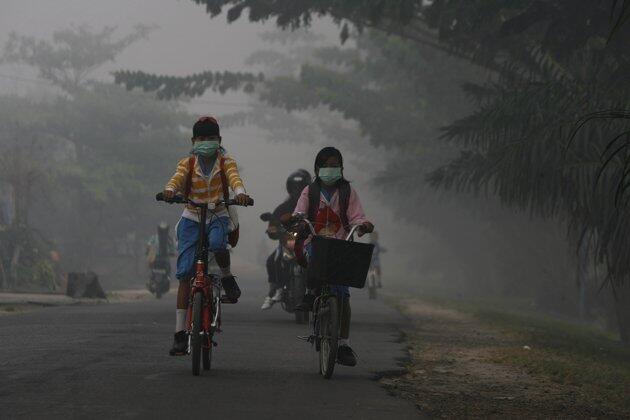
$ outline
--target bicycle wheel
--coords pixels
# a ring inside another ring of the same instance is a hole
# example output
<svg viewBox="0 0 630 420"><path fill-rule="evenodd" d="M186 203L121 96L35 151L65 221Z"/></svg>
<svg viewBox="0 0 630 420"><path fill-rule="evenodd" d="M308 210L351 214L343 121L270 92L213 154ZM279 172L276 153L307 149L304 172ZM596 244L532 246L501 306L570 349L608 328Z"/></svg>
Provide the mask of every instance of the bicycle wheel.
<svg viewBox="0 0 630 420"><path fill-rule="evenodd" d="M308 324L309 322L309 312L307 311L297 311L297 310L294 312L295 316L295 320L297 324Z"/></svg>
<svg viewBox="0 0 630 420"><path fill-rule="evenodd" d="M339 326L339 319L337 298L334 295L326 299L321 305L319 309L320 325L320 334L321 336L319 358L320 366L320 372L323 377L328 379L332 376L336 362L337 357Z"/></svg>
<svg viewBox="0 0 630 420"><path fill-rule="evenodd" d="M202 328L203 294L202 292L197 292L194 297L192 310L193 314L191 342L192 368L192 372L194 376L198 376L200 372L201 351L202 343L202 338L201 336Z"/></svg>
<svg viewBox="0 0 630 420"><path fill-rule="evenodd" d="M211 370L212 349L213 351L212 337L210 336L207 341L206 346L205 344L203 348L202 355L203 369L206 370Z"/></svg>
<svg viewBox="0 0 630 420"><path fill-rule="evenodd" d="M293 308L299 304L300 304L306 292L306 287L305 280L303 274L301 270L297 271L299 272L294 272L293 277L292 291L293 303ZM309 324L309 311L294 311L296 323L301 324Z"/></svg>

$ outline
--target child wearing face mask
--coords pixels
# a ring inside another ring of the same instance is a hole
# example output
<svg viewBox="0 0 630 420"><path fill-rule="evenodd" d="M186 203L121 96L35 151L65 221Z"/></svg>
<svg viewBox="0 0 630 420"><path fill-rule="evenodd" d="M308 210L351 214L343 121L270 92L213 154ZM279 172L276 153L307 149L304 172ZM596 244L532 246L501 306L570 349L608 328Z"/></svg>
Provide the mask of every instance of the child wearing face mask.
<svg viewBox="0 0 630 420"><path fill-rule="evenodd" d="M249 199L238 171L237 163L227 155L221 144L222 140L218 123L214 117L202 117L193 126L192 148L191 155L180 161L174 174L165 187L163 193L166 200L172 199L176 194L180 194L197 203L215 203L229 195L229 188L234 192L236 202L240 205L246 205ZM173 347L169 352L172 356L185 354L187 347L187 338L185 330L186 311L188 307L190 290L190 280L194 272L194 259L199 230L199 216L197 207L187 205L177 226L178 251L176 276L179 281L177 298L176 323ZM222 273L222 284L228 298L235 304L242 293L230 268L230 254L227 248L229 235L236 227L224 205L215 210L214 216L207 220L208 249L214 253L216 261Z"/></svg>
<svg viewBox="0 0 630 420"><path fill-rule="evenodd" d="M317 155L315 161L315 180L303 190L295 209L294 214L300 214L304 216L312 223L317 235L341 239L345 238L353 226L360 225L358 232L360 236L373 231L374 227L368 220L365 215L357 193L343 175L343 159L341 153L335 147L325 147ZM340 296L342 304L340 309L341 321L340 336L338 352L338 363L348 366L356 366L356 357L349 345L349 336L351 312L349 299L350 295L348 286L332 286L333 291ZM302 310L312 310L315 295L314 291L308 291L303 301L296 309ZM303 252L307 262L311 248L309 237L303 244Z"/></svg>

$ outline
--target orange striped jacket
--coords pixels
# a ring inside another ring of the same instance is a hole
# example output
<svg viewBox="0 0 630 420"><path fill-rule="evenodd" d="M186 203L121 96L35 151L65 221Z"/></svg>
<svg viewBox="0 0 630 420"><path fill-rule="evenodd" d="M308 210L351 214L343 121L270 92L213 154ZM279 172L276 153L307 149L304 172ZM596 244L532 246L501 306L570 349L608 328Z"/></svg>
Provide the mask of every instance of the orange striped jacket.
<svg viewBox="0 0 630 420"><path fill-rule="evenodd" d="M230 187L236 194L245 193L245 189L241 178L239 174L237 164L232 158L222 153L217 159L210 175L211 176L205 176L202 171L198 159L195 159L195 167L192 176L192 181L189 198L193 201L201 203L203 202L210 203L216 202L223 199L223 191L222 178L220 172L220 159L224 159L224 168L226 177ZM184 193L189 172L189 166L190 158L187 157L179 161L176 171L165 187L166 190L170 190L179 193ZM193 213L197 213L197 209L187 205L187 209Z"/></svg>

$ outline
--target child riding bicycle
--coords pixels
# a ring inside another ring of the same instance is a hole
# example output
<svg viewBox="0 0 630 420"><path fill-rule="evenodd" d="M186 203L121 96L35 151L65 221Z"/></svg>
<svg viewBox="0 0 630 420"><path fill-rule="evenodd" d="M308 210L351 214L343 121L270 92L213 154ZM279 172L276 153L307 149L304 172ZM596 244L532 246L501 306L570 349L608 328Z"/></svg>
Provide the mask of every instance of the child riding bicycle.
<svg viewBox="0 0 630 420"><path fill-rule="evenodd" d="M164 198L168 200L180 193L196 203L215 203L229 195L228 187L234 192L236 202L240 205L246 205L249 199L239 174L236 162L228 156L222 146L219 125L214 117L202 117L193 126L192 148L191 156L180 160L176 172L164 188ZM190 280L194 273L194 259L198 237L199 209L189 205L185 208L177 227L178 251L176 276L180 282L178 288L175 331L173 347L170 351L171 355L184 355L187 347L186 324L186 312L189 302ZM207 221L207 231L209 250L214 253L216 262L221 271L224 290L228 299L235 303L242 294L230 269L230 254L227 248L228 240L233 247L238 230L226 207L215 210L216 216Z"/></svg>
<svg viewBox="0 0 630 420"><path fill-rule="evenodd" d="M315 180L303 190L294 212L295 215L303 215L311 222L317 235L340 239L344 239L353 226L360 225L359 236L373 231L374 225L368 221L365 215L357 193L343 175L343 159L341 153L335 147L325 147L317 155L315 161ZM332 286L335 293L341 296L342 304L340 310L341 318L339 346L337 355L339 364L349 366L356 366L356 356L349 344L351 310L349 301L350 295L348 286ZM297 309L306 310L312 310L316 292L310 289ZM310 237L303 242L301 248L306 265L311 257Z"/></svg>

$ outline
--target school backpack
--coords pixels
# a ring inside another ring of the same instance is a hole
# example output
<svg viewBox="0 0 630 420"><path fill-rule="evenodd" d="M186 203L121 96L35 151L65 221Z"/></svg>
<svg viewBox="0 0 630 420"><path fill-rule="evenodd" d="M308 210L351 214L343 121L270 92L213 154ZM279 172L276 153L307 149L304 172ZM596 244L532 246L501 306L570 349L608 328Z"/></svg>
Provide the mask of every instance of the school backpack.
<svg viewBox="0 0 630 420"><path fill-rule="evenodd" d="M347 213L349 206L349 202L351 191L350 183L344 180L340 184L338 188L339 192L340 208L340 216L343 226L346 231L349 231L349 223ZM308 213L307 217L312 222L315 220L319 206L321 190L320 185L316 180L309 185L308 197L309 201Z"/></svg>

